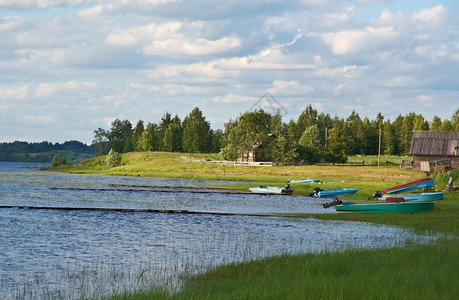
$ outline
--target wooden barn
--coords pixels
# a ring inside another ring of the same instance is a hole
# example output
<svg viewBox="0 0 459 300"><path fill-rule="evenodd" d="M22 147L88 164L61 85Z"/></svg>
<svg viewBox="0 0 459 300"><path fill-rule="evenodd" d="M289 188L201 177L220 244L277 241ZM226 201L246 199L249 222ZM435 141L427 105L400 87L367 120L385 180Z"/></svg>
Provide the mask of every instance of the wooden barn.
<svg viewBox="0 0 459 300"><path fill-rule="evenodd" d="M451 168L456 170L459 166L459 132L420 131L414 131L413 134L410 152L413 156L413 170L424 171L428 173L431 172L446 171ZM431 167L430 171L426 168Z"/></svg>

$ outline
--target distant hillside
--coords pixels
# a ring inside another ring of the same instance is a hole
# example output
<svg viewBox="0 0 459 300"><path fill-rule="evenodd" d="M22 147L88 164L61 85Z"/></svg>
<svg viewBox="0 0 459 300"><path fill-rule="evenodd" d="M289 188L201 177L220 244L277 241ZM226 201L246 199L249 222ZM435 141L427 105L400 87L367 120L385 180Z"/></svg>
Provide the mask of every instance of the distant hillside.
<svg viewBox="0 0 459 300"><path fill-rule="evenodd" d="M0 143L0 161L17 162L33 162L50 163L54 156L59 153L60 155L64 156L68 163L76 163L88 158L94 157L94 146L89 146L83 143L76 141L68 141L61 144L57 143L53 144L49 142L32 143L16 141L9 143Z"/></svg>

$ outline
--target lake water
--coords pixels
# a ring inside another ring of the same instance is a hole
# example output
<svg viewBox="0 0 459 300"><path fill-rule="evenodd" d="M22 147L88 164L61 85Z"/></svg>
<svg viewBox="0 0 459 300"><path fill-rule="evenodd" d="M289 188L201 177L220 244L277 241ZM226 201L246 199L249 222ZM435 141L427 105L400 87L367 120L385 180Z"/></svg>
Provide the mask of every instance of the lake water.
<svg viewBox="0 0 459 300"><path fill-rule="evenodd" d="M179 287L183 275L194 274L220 264L250 260L285 253L301 253L343 249L351 247L390 247L414 239L424 239L400 228L356 222L326 221L269 216L254 216L260 214L304 212L309 213L332 213L334 209L322 209L323 200L309 197L228 193L213 187L214 182L113 176L79 175L41 171L36 168L42 165L0 162L0 245L0 299L35 299L59 297L69 299L107 295L126 289L147 288L153 284L159 284L173 289ZM129 212L90 210L85 208L152 210L185 210L199 213L154 213L142 211ZM82 208L81 210L27 209L22 207Z"/></svg>

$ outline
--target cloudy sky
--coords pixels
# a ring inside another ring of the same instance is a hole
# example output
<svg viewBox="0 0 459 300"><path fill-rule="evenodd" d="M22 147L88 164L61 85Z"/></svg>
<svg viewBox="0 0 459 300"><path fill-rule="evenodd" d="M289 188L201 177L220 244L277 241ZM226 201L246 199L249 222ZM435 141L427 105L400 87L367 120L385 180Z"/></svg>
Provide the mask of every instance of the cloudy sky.
<svg viewBox="0 0 459 300"><path fill-rule="evenodd" d="M459 107L459 0L428 1L378 0L335 1L331 0L29 0L0 0L0 142L23 141L36 142L42 141L59 142L77 140L90 144L93 138L93 131L99 127L109 129L113 119L129 119L134 125L140 118L146 122L158 122L165 113L178 114L182 120L195 106L199 107L214 129L223 128L224 123L255 107L265 108L270 103L281 107L284 121L295 120L309 103L318 111L347 118L354 109L360 116L374 120L379 111L392 122L399 114L418 113L431 120L434 115L449 119Z"/></svg>

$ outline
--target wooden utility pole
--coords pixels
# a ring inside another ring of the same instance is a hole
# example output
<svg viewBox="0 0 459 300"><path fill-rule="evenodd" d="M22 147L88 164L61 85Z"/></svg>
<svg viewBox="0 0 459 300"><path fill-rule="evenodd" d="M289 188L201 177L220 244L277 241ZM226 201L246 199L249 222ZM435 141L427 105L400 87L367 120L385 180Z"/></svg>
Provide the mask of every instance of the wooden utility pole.
<svg viewBox="0 0 459 300"><path fill-rule="evenodd" d="M378 167L380 167L380 158L381 142L381 128L379 128L379 137L378 152Z"/></svg>

